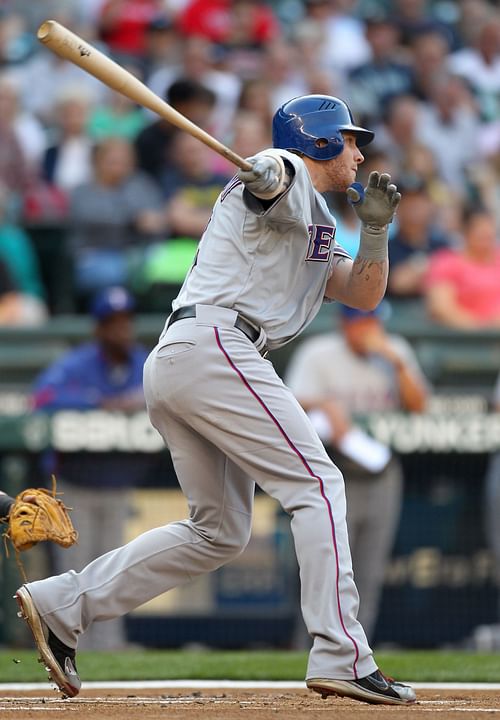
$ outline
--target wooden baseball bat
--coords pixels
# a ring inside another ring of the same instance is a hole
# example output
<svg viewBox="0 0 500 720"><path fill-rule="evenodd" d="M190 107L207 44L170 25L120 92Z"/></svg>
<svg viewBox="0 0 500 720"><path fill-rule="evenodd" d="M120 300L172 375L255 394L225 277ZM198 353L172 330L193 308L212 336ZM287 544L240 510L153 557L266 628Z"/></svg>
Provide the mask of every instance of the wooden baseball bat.
<svg viewBox="0 0 500 720"><path fill-rule="evenodd" d="M159 97L129 72L81 38L56 21L47 20L38 28L37 35L38 40L59 56L70 61L98 79L112 89L124 95L136 103L148 108L177 127L187 132L243 170L250 170L252 166L244 159L188 119Z"/></svg>

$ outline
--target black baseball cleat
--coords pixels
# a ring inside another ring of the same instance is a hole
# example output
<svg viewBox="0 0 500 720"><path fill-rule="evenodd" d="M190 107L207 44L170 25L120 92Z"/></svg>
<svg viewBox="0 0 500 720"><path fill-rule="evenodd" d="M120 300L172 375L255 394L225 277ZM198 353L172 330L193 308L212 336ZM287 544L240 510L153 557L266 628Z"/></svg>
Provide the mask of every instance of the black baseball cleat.
<svg viewBox="0 0 500 720"><path fill-rule="evenodd" d="M39 662L43 663L49 674L49 680L55 683L64 697L74 697L79 693L81 686L81 681L78 675L75 663L75 650L62 643L43 622L35 606L32 598L27 588L23 586L17 590L14 598L18 603L20 610L17 615L26 621L31 631L40 655Z"/></svg>
<svg viewBox="0 0 500 720"><path fill-rule="evenodd" d="M363 678L355 680L341 680L318 678L311 678L306 681L307 687L321 694L324 699L330 695L350 698L374 704L410 704L416 701L415 691L409 686L395 681L383 675L378 669L371 674Z"/></svg>

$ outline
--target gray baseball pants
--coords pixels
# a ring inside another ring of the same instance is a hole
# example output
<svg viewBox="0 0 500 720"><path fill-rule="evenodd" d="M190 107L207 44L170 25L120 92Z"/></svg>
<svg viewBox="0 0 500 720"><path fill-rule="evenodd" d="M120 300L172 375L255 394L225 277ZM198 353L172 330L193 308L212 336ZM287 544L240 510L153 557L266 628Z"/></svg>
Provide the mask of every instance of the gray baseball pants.
<svg viewBox="0 0 500 720"><path fill-rule="evenodd" d="M144 386L151 422L162 435L171 452L179 483L189 503L190 518L145 532L126 545L97 558L79 573L72 571L27 585L43 620L62 641L73 648L90 623L123 615L154 597L237 558L247 544L251 530L254 482L279 502L291 518L291 527L300 570L302 611L307 629L313 640L306 677L349 679L368 675L377 668L362 627L357 620L358 595L353 578L346 524L346 502L342 475L329 458L303 410L279 378L270 362L262 358L246 336L233 325L237 314L229 309L198 305L196 318L181 320L171 326L147 360L144 373Z"/></svg>

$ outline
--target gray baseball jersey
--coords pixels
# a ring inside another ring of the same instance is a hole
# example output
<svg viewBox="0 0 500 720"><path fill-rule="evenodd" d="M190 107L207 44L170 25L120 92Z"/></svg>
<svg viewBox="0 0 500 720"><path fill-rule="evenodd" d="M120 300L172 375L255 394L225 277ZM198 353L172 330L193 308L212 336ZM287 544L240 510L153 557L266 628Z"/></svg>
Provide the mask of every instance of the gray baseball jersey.
<svg viewBox="0 0 500 720"><path fill-rule="evenodd" d="M296 171L291 187L265 211L235 178L221 193L201 243L198 256L173 307L196 305L194 313L167 326L144 368L144 387L150 420L169 446L179 483L189 503L190 518L151 530L91 563L79 573L71 572L29 584L29 590L45 622L64 643L75 648L79 634L93 621L120 616L157 595L216 568L241 554L250 537L255 483L281 504L290 516L301 580L301 605L305 623L313 640L307 672L307 678L362 679L377 668L363 629L357 619L359 598L353 578L347 533L345 495L342 474L331 461L302 408L266 359L238 326L238 312L265 329L271 349L292 339L313 317L322 303L335 252L344 252L335 246L335 223L322 197L315 191L302 159L283 152Z"/></svg>
<svg viewBox="0 0 500 720"><path fill-rule="evenodd" d="M288 190L267 210L246 191L241 181L235 178L228 184L217 200L213 213L200 243L196 261L173 305L174 310L181 306L194 304L213 305L236 309L266 332L269 349L278 348L299 334L316 315L324 299L325 287L331 271L334 254L350 255L335 243L335 221L323 197L312 185L306 166L297 155L280 150L279 154L292 164L295 170L295 178Z"/></svg>

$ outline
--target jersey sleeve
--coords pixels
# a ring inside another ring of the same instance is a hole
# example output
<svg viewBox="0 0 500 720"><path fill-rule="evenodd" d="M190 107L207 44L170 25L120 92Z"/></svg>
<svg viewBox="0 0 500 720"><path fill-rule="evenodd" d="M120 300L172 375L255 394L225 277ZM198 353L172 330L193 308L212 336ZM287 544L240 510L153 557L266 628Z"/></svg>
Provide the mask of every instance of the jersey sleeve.
<svg viewBox="0 0 500 720"><path fill-rule="evenodd" d="M335 255L339 255L345 257L349 259L353 259L350 253L342 247L339 243L335 242L333 249L334 256Z"/></svg>

